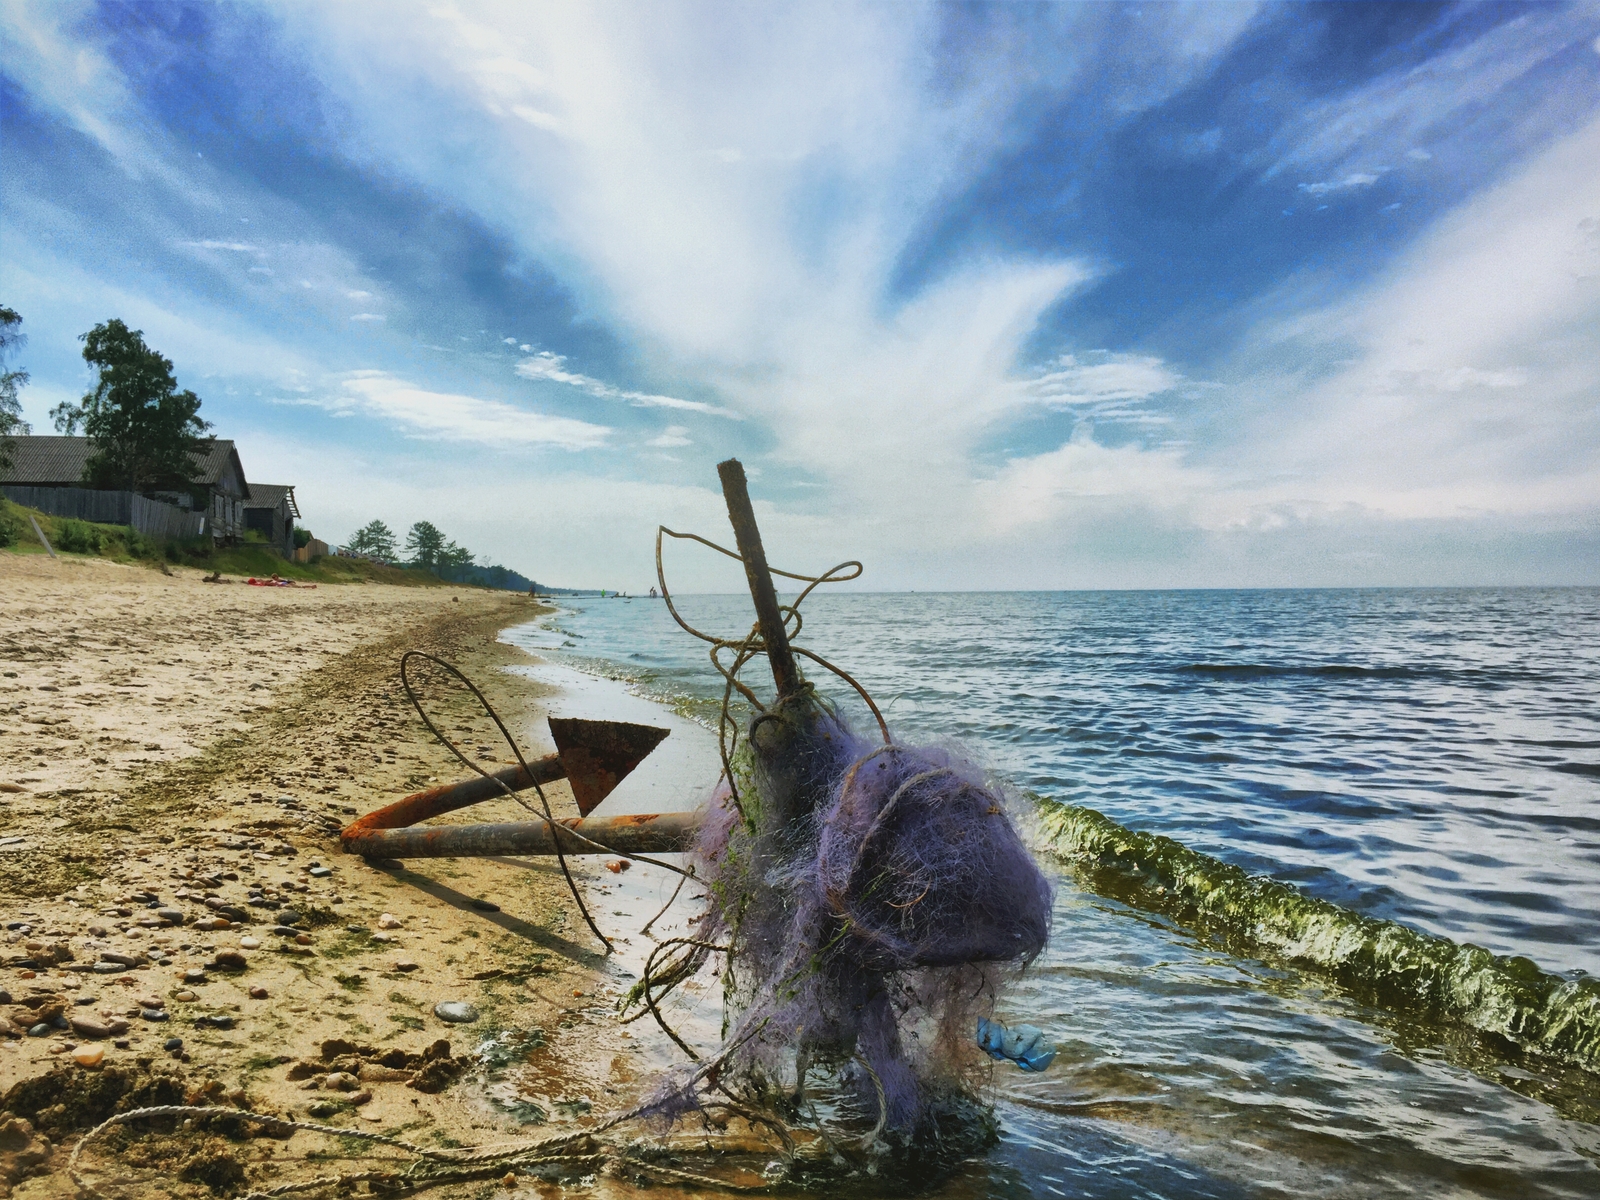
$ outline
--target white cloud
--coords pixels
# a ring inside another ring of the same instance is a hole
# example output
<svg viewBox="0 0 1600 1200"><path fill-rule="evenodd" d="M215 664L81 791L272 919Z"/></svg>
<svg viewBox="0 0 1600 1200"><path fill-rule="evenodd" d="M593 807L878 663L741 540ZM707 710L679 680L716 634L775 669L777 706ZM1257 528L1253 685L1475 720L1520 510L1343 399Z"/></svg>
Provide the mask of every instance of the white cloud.
<svg viewBox="0 0 1600 1200"><path fill-rule="evenodd" d="M691 440L687 435L688 431L686 427L673 425L666 428L661 435L649 440L644 444L649 446L663 449L683 447L693 444Z"/></svg>
<svg viewBox="0 0 1600 1200"><path fill-rule="evenodd" d="M618 389L599 380L565 368L565 358L548 351L541 351L519 362L514 369L516 374L530 380L553 382L575 387L597 398L620 400L642 407L656 407L691 411L739 420L739 414L728 409L702 402L684 400L674 397Z"/></svg>
<svg viewBox="0 0 1600 1200"><path fill-rule="evenodd" d="M1287 381L1247 445L1230 447L1237 463L1251 463L1263 495L1322 504L1357 504L1372 513L1405 520L1600 513L1600 412L1593 403L1600 380L1600 132L1599 119L1535 158L1517 175L1449 215L1370 287L1338 304L1298 319L1253 353L1243 369L1259 373L1264 362L1290 354L1336 354L1342 365L1310 386Z"/></svg>
<svg viewBox="0 0 1600 1200"><path fill-rule="evenodd" d="M385 315L363 312L350 315L349 319L353 321L366 322L381 322L386 320Z"/></svg>
<svg viewBox="0 0 1600 1200"><path fill-rule="evenodd" d="M1378 181L1379 176L1366 172L1354 172L1339 180L1297 184L1298 190L1317 196L1369 187Z"/></svg>
<svg viewBox="0 0 1600 1200"><path fill-rule="evenodd" d="M253 244L233 241L209 240L183 242L184 245L203 249L242 252L259 252L259 248Z"/></svg>
<svg viewBox="0 0 1600 1200"><path fill-rule="evenodd" d="M1065 355L1048 371L1026 382L1024 393L1030 399L1053 407L1107 411L1141 411L1122 407L1129 401L1143 401L1176 390L1185 380L1157 357L1112 353L1101 351L1088 355Z"/></svg>
<svg viewBox="0 0 1600 1200"><path fill-rule="evenodd" d="M308 401L337 414L361 412L395 424L414 436L502 447L548 445L571 451L602 447L611 432L607 427L523 409L500 401L422 389L381 371L358 371L345 378L338 393Z"/></svg>

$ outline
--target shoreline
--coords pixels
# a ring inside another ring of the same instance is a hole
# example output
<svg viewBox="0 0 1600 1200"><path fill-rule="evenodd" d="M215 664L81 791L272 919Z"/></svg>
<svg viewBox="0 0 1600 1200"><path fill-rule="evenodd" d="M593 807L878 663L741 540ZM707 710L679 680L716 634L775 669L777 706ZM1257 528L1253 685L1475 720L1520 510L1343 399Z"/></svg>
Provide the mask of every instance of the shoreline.
<svg viewBox="0 0 1600 1200"><path fill-rule="evenodd" d="M66 1152L119 1098L166 1079L167 1092L447 1146L545 1133L614 1109L638 1077L660 1066L653 1036L614 1021L615 1002L642 964L626 942L608 965L575 910L555 863L442 858L383 869L339 852L338 829L355 815L466 772L428 735L399 688L394 665L403 649L424 649L456 664L484 690L530 755L550 749L542 718L557 693L527 653L500 640L499 633L549 610L520 595L451 588L223 589L116 564L0 560L12 635L0 642L0 706L43 718L26 732L46 752L0 795L1 849L0 908L8 925L0 969L0 1013L17 1036L0 1036L0 1115L21 1148L0 1150L0 1195L61 1195ZM211 1195L183 1174L202 1153L220 1153L248 1185L300 1174L288 1162L313 1146L300 1135L276 1157L271 1139L189 1139L135 1191L166 1195ZM569 860L608 934L655 895L644 868L613 878L599 861ZM488 720L455 691L419 688L435 719L485 762L510 759ZM516 803L496 800L445 818L470 821L523 819ZM161 745L96 764L95 738ZM517 1047L513 1072L470 1055L485 1042ZM472 1024L447 1024L432 1009L440 1001L467 1002L480 1014ZM30 1037L16 1022L54 1013L77 1025ZM565 783L546 789L559 816L574 811ZM347 1092L316 1085L342 1065L353 1078ZM89 1173L129 1169L101 1147ZM436 1070L422 1058L440 1038L451 1041ZM291 909L302 917L285 935L268 932Z"/></svg>

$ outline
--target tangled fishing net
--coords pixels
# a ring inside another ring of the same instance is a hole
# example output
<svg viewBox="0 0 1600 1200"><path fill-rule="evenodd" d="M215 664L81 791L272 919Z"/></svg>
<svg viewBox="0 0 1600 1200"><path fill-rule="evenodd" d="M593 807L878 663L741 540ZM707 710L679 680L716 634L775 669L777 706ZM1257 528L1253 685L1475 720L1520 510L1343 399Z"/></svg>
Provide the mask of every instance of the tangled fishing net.
<svg viewBox="0 0 1600 1200"><path fill-rule="evenodd" d="M801 630L800 604L818 585L859 577L861 564L848 562L818 577L771 570L805 585L792 604L778 606L785 649L833 672L859 694L877 723L878 739L861 736L811 684L801 680L767 704L740 676L746 665L772 653L759 622L741 639L704 634L682 619L666 585L661 538L687 538L741 561L743 556L701 538L661 528L656 547L658 581L677 624L710 644L710 659L725 681L719 728L722 773L685 870L657 863L705 886L706 906L687 936L659 940L623 1010L627 1020L648 1012L692 1061L664 1077L640 1103L587 1128L502 1147L423 1148L383 1134L241 1111L230 1115L283 1137L297 1130L385 1146L407 1157L367 1171L290 1180L247 1195L249 1200L357 1186L408 1190L519 1171L554 1180L601 1170L714 1190L757 1191L787 1182L818 1182L887 1162L903 1188L993 1144L993 1115L975 1098L991 1059L1009 1059L1027 1070L1042 1070L1053 1055L1030 1026L1008 1031L991 1020L1001 989L1045 948L1049 932L1052 891L1011 821L1005 786L947 747L897 744L871 696L848 674L792 640ZM722 1044L704 1057L673 1030L660 1008L667 994L709 968L720 972L724 996ZM85 1145L120 1123L214 1118L215 1109L169 1106L118 1113L82 1137L68 1169L86 1195L99 1195L77 1169ZM601 1135L637 1122L698 1135L693 1148L673 1138L604 1142ZM432 659L474 693L529 773L521 751L482 693L453 666ZM406 674L402 663L402 682L428 729L481 776L427 715ZM609 951L610 946L557 854L582 914ZM554 825L548 801L536 784L542 818Z"/></svg>
<svg viewBox="0 0 1600 1200"><path fill-rule="evenodd" d="M734 551L662 528L657 543L658 577L671 614L687 631L711 643L711 659L726 681L720 731L724 771L694 850L695 868L709 895L693 936L661 943L648 966L638 996L659 1017L659 999L716 957L723 973L725 1039L711 1066L687 1067L659 1087L646 1109L669 1122L695 1112L739 1114L784 1136L796 1125L822 1126L829 1119L866 1128L858 1144L915 1147L950 1139L953 1114L970 1105L977 1074L987 1061L973 1034L1007 980L1039 955L1048 939L1052 892L1010 819L1005 791L997 780L947 748L896 744L870 696L845 673L800 646L792 649L838 675L858 691L878 721L881 743L858 735L809 683L767 706L739 677L740 669L766 650L759 625L741 640L718 638L688 626L673 603L661 565L661 536L692 538L736 558ZM815 578L774 571L807 584L797 600L781 609L789 637L800 632L799 603L820 583L859 576L860 564L847 563ZM754 711L743 734L731 700L737 692ZM807 1089L814 1079L829 1085L815 1101Z"/></svg>

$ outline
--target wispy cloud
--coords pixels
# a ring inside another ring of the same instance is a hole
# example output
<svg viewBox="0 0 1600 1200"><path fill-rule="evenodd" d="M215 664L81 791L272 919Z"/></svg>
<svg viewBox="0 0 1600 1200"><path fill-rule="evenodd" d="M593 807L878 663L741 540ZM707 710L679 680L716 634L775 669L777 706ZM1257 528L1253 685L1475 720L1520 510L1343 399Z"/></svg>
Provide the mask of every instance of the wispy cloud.
<svg viewBox="0 0 1600 1200"><path fill-rule="evenodd" d="M1314 196L1320 196L1338 192L1356 190L1372 186L1378 181L1379 176L1368 172L1354 172L1339 180L1297 184L1299 190Z"/></svg>
<svg viewBox="0 0 1600 1200"><path fill-rule="evenodd" d="M596 398L622 401L642 407L657 407L690 411L739 420L740 414L724 407L662 395L619 389L587 375L567 370L564 357L548 351L542 351L519 362L514 369L516 374L526 379L553 382L577 388Z"/></svg>
<svg viewBox="0 0 1600 1200"><path fill-rule="evenodd" d="M688 435L687 427L674 425L666 428L663 433L654 438L648 440L645 444L652 447L664 449L684 447L693 444Z"/></svg>
<svg viewBox="0 0 1600 1200"><path fill-rule="evenodd" d="M337 392L305 401L339 414L363 413L397 425L410 435L501 447L549 445L574 452L603 446L612 431L607 427L524 409L500 401L423 389L382 371L358 371L345 378Z"/></svg>

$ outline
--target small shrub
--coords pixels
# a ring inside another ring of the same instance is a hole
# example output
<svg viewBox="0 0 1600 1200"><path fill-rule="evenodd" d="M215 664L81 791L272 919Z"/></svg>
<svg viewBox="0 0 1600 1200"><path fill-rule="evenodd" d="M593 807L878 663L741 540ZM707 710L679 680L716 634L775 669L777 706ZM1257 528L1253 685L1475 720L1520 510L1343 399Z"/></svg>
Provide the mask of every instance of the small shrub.
<svg viewBox="0 0 1600 1200"><path fill-rule="evenodd" d="M107 540L105 533L99 526L83 521L69 518L61 521L57 528L57 548L73 553L90 554L99 554L104 548Z"/></svg>

